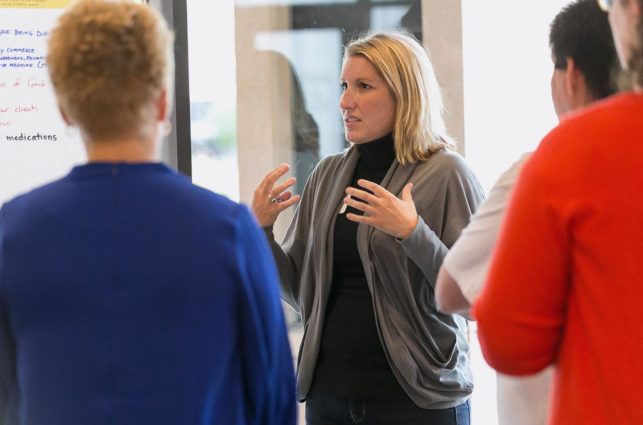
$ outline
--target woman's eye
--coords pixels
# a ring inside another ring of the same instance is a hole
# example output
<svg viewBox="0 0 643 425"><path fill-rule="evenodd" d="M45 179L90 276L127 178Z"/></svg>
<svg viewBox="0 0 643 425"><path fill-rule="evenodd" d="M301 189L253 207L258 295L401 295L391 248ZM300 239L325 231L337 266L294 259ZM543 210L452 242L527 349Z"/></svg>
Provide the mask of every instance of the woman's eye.
<svg viewBox="0 0 643 425"><path fill-rule="evenodd" d="M347 83L343 82L341 84L340 82L341 90L344 91L347 89Z"/></svg>
<svg viewBox="0 0 643 425"><path fill-rule="evenodd" d="M372 87L368 84L364 83L360 83L360 88L366 90L371 88Z"/></svg>

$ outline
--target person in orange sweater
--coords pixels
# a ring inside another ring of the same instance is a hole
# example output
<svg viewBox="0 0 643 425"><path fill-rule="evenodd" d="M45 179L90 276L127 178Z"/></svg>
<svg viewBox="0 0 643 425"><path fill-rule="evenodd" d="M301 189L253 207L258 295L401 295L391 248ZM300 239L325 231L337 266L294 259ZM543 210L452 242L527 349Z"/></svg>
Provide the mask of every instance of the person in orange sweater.
<svg viewBox="0 0 643 425"><path fill-rule="evenodd" d="M643 367L643 330L635 303L643 296L643 197L638 192L643 180L643 0L606 0L599 3L608 12L618 54L624 71L622 79L630 85L627 91L567 117L544 140L524 167L516 187L485 286L472 311L478 322L482 350L489 364L502 373L520 375L535 373L552 364L555 368L550 424L643 424L643 391L638 389Z"/></svg>

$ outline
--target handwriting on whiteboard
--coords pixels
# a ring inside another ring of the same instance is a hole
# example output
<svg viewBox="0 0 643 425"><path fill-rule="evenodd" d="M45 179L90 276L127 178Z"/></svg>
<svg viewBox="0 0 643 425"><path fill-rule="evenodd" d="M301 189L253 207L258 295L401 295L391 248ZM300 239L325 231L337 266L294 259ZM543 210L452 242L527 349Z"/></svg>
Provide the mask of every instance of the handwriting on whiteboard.
<svg viewBox="0 0 643 425"><path fill-rule="evenodd" d="M38 142L57 141L61 138L55 133L59 131L58 112L52 88L47 74L46 55L46 41L49 31L35 28L9 28L0 26L0 142Z"/></svg>

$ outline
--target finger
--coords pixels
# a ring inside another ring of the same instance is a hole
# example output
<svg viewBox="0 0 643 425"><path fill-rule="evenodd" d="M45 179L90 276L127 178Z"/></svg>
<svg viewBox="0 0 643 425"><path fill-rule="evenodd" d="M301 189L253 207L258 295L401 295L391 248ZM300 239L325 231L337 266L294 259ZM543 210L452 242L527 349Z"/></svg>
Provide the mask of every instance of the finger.
<svg viewBox="0 0 643 425"><path fill-rule="evenodd" d="M353 198L347 197L344 198L344 203L358 210L369 213L373 211L373 207L366 203L359 201L358 201Z"/></svg>
<svg viewBox="0 0 643 425"><path fill-rule="evenodd" d="M288 200L293 196L292 192L288 191L280 194L276 196L270 198L270 203L274 204L278 204Z"/></svg>
<svg viewBox="0 0 643 425"><path fill-rule="evenodd" d="M351 187L347 187L346 191L350 196L358 198L362 200L371 204L374 204L378 202L378 198L370 193L367 192L356 188Z"/></svg>
<svg viewBox="0 0 643 425"><path fill-rule="evenodd" d="M282 192L286 191L289 187L293 186L296 182L296 178L294 177L290 177L282 183L274 187L270 190L269 197L272 199L278 196L281 197Z"/></svg>
<svg viewBox="0 0 643 425"><path fill-rule="evenodd" d="M299 195L295 195L290 197L287 199L275 204L277 208L278 212L280 212L286 209L295 204L300 200L301 196Z"/></svg>
<svg viewBox="0 0 643 425"><path fill-rule="evenodd" d="M350 220L355 222L360 223L371 225L373 224L373 220L372 218L367 216L359 215L352 213L348 213L347 215L346 213L346 218Z"/></svg>
<svg viewBox="0 0 643 425"><path fill-rule="evenodd" d="M390 192L379 185L370 181L363 179L358 179L358 185L367 189L374 193L377 196L382 198L393 195Z"/></svg>
<svg viewBox="0 0 643 425"><path fill-rule="evenodd" d="M260 185L265 193L269 194L276 181L289 171L290 168L288 164L283 163L268 173L264 178Z"/></svg>
<svg viewBox="0 0 643 425"><path fill-rule="evenodd" d="M284 202L290 199L293 195L293 193L289 191L281 193L277 198L276 198L279 203Z"/></svg>
<svg viewBox="0 0 643 425"><path fill-rule="evenodd" d="M413 183L409 183L404 186L404 187L402 191L401 199L406 203L413 202L411 191L413 187Z"/></svg>

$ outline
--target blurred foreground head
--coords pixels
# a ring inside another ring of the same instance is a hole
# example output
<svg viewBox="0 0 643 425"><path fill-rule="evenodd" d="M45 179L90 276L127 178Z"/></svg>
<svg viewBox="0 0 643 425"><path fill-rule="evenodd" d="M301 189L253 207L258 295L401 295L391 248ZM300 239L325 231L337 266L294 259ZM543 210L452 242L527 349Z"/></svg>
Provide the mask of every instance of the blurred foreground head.
<svg viewBox="0 0 643 425"><path fill-rule="evenodd" d="M58 21L50 36L47 60L50 75L56 96L65 120L79 128L85 140L115 140L123 138L147 138L156 136L159 122L164 121L169 108L167 102L168 90L173 84L173 56L172 51L173 37L164 19L150 7L125 1L81 0L67 9Z"/></svg>

